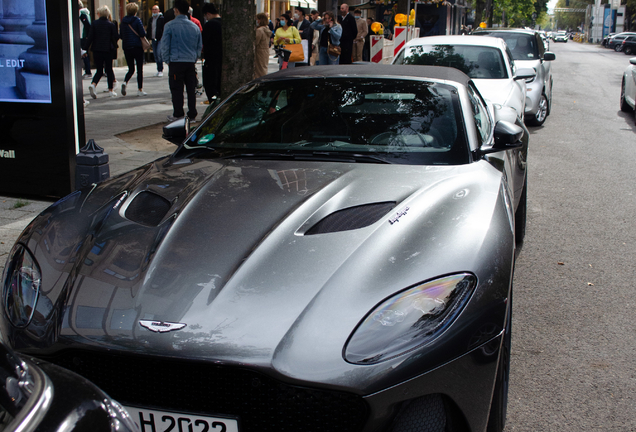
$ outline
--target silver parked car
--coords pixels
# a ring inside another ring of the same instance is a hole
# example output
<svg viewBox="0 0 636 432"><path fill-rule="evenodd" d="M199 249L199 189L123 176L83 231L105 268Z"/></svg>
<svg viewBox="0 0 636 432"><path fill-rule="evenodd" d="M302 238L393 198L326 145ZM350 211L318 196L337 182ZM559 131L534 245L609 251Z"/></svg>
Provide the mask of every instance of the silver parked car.
<svg viewBox="0 0 636 432"><path fill-rule="evenodd" d="M550 62L556 59L555 54L546 50L543 38L538 31L521 29L493 30L475 30L474 35L494 36L504 40L508 46L518 68L533 68L536 72L536 77L526 80L527 91L526 95L525 120L528 125L539 126L543 124L550 112L552 104L552 92L553 80Z"/></svg>
<svg viewBox="0 0 636 432"><path fill-rule="evenodd" d="M482 95L494 103L512 107L516 112L519 118L523 119L526 108L526 80L535 77L536 73L531 69L518 69L513 59L512 53L501 39L472 36L433 36L414 39L406 43L404 48L396 55L393 61L393 65L419 65L448 66L456 68L470 76Z"/></svg>
<svg viewBox="0 0 636 432"><path fill-rule="evenodd" d="M623 73L620 100L620 109L624 112L633 112L636 108L636 57L629 59L630 63ZM635 122L636 124L636 117Z"/></svg>
<svg viewBox="0 0 636 432"><path fill-rule="evenodd" d="M280 431L405 431L408 424L426 423L428 432L504 430L510 359L513 264L525 233L527 130L511 108L487 103L469 77L456 69L424 66L346 65L291 69L259 78L241 87L185 138L187 125L166 132L184 134L176 153L64 198L47 209L28 226L9 255L3 286L0 331L18 350L68 368L88 378L125 405L144 430L255 432Z"/></svg>

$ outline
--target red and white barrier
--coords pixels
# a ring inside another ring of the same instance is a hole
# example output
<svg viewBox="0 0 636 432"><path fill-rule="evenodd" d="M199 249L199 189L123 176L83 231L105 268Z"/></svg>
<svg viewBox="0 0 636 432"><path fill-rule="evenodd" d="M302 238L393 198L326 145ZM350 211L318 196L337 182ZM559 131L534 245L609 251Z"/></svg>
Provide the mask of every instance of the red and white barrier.
<svg viewBox="0 0 636 432"><path fill-rule="evenodd" d="M395 58L406 42L407 31L407 27L400 26L396 26L394 29L394 52L393 54Z"/></svg>
<svg viewBox="0 0 636 432"><path fill-rule="evenodd" d="M371 62L377 63L381 63L383 58L384 39L384 35L371 35L371 47L370 52Z"/></svg>

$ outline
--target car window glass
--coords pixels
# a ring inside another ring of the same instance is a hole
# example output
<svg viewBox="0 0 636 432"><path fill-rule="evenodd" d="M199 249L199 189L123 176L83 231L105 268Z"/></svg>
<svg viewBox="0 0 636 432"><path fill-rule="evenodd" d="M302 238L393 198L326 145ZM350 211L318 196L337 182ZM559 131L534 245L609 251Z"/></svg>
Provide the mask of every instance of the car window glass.
<svg viewBox="0 0 636 432"><path fill-rule="evenodd" d="M467 162L468 154L461 120L457 90L452 86L414 80L378 79L329 79L304 79L272 81L249 86L226 102L201 127L192 139L196 144L217 149L238 149L323 151L368 152L394 154L407 161L411 158L413 163L435 163L454 164Z"/></svg>
<svg viewBox="0 0 636 432"><path fill-rule="evenodd" d="M512 54L509 48L507 46L505 51L508 61L511 66L512 75L515 76L517 67Z"/></svg>
<svg viewBox="0 0 636 432"><path fill-rule="evenodd" d="M488 141L491 131L492 125L487 109L483 104L481 100L475 93L472 87L468 87L468 92L471 104L474 119L479 135L481 145Z"/></svg>
<svg viewBox="0 0 636 432"><path fill-rule="evenodd" d="M515 60L531 60L540 58L539 55L539 47L536 38L532 35L523 33L503 32L491 33L491 36L499 37L505 41L512 54L512 58Z"/></svg>
<svg viewBox="0 0 636 432"><path fill-rule="evenodd" d="M542 59L545 53L545 46L543 40L539 34L535 34L535 42L538 48L538 58Z"/></svg>
<svg viewBox="0 0 636 432"><path fill-rule="evenodd" d="M396 59L396 64L415 65L427 65L452 67L460 70L472 78L483 79L499 79L508 78L508 74L502 53L498 48L484 46L464 45L421 45L419 46L412 46L407 48L403 59Z"/></svg>

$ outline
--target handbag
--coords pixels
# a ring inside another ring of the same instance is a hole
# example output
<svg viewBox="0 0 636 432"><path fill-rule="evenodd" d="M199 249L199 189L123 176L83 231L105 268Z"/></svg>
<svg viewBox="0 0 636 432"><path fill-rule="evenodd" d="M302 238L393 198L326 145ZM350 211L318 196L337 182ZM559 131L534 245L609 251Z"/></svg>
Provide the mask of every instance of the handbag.
<svg viewBox="0 0 636 432"><path fill-rule="evenodd" d="M139 35L128 23L129 28L133 31L134 34L140 38L143 52L144 51L148 50L151 46L151 44L145 36L143 37L139 36Z"/></svg>
<svg viewBox="0 0 636 432"><path fill-rule="evenodd" d="M304 62L305 60L304 52L302 44L289 44L284 46L284 48L290 51L291 51L289 62Z"/></svg>
<svg viewBox="0 0 636 432"><path fill-rule="evenodd" d="M329 41L328 48L328 53L329 55L337 57L341 55L341 47L338 45L334 45L330 42Z"/></svg>

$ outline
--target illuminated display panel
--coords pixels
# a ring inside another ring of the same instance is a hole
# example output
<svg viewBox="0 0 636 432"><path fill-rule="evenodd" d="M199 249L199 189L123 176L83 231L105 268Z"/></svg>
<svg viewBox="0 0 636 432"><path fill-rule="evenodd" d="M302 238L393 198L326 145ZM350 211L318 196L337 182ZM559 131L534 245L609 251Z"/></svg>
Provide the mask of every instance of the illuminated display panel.
<svg viewBox="0 0 636 432"><path fill-rule="evenodd" d="M0 102L33 103L52 103L48 39L47 34L47 15L44 1L22 0L4 0L0 5Z"/></svg>

